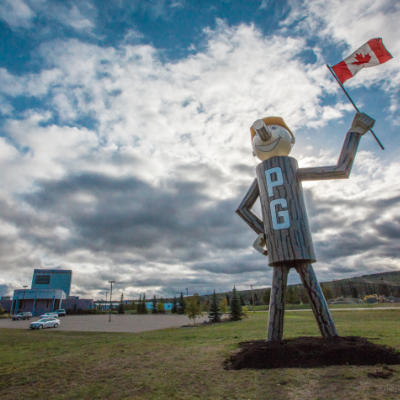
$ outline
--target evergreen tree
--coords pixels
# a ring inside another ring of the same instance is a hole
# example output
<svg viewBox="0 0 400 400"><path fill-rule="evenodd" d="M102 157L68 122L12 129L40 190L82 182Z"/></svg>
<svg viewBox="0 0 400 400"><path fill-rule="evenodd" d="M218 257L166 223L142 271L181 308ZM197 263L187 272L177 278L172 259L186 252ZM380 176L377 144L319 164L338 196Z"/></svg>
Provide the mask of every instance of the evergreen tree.
<svg viewBox="0 0 400 400"><path fill-rule="evenodd" d="M219 305L218 302L217 296L214 289L214 291L213 294L211 298L211 302L209 312L208 318L210 319L210 322L221 322L221 317L222 313Z"/></svg>
<svg viewBox="0 0 400 400"><path fill-rule="evenodd" d="M142 298L140 294L137 306L137 314L141 314L141 310Z"/></svg>
<svg viewBox="0 0 400 400"><path fill-rule="evenodd" d="M271 291L271 289L266 289L263 295L262 300L266 305L269 305L270 301Z"/></svg>
<svg viewBox="0 0 400 400"><path fill-rule="evenodd" d="M124 314L125 310L124 309L124 299L123 294L122 292L120 302L118 308L118 314Z"/></svg>
<svg viewBox="0 0 400 400"><path fill-rule="evenodd" d="M346 297L346 292L345 285L341 283L340 284L340 290L341 296Z"/></svg>
<svg viewBox="0 0 400 400"><path fill-rule="evenodd" d="M144 293L140 306L140 314L146 314L148 313L146 301L146 297Z"/></svg>
<svg viewBox="0 0 400 400"><path fill-rule="evenodd" d="M301 291L301 302L304 304L308 304L309 302L309 297L307 292L304 287Z"/></svg>
<svg viewBox="0 0 400 400"><path fill-rule="evenodd" d="M152 301L152 308L151 312L152 314L156 314L157 312L157 299L155 294Z"/></svg>
<svg viewBox="0 0 400 400"><path fill-rule="evenodd" d="M185 313L185 309L186 305L185 302L182 291L179 300L177 310L177 314L183 314Z"/></svg>
<svg viewBox="0 0 400 400"><path fill-rule="evenodd" d="M327 300L333 299L333 294L331 289L330 286L326 285L322 285L321 288L325 298Z"/></svg>
<svg viewBox="0 0 400 400"><path fill-rule="evenodd" d="M203 312L207 312L209 310L210 306L210 301L211 300L207 299L203 301L202 306L202 310Z"/></svg>
<svg viewBox="0 0 400 400"><path fill-rule="evenodd" d="M259 299L257 293L254 293L254 301L255 305L254 303L255 306L259 301Z"/></svg>
<svg viewBox="0 0 400 400"><path fill-rule="evenodd" d="M353 298L358 298L358 293L357 289L355 285L351 283L350 279L349 281L350 291L352 299Z"/></svg>
<svg viewBox="0 0 400 400"><path fill-rule="evenodd" d="M385 296L386 297L390 296L389 290L389 286L385 283L384 283L379 286L381 286L380 290L381 288L381 294Z"/></svg>
<svg viewBox="0 0 400 400"><path fill-rule="evenodd" d="M171 309L171 313L176 314L178 309L178 302L176 296L175 296L173 300Z"/></svg>
<svg viewBox="0 0 400 400"><path fill-rule="evenodd" d="M230 304L231 308L230 313L229 312L231 321L236 321L241 320L242 312L242 308L237 295L236 288L234 287L233 289L232 296L230 300Z"/></svg>
<svg viewBox="0 0 400 400"><path fill-rule="evenodd" d="M297 301L298 303L298 298L297 291L292 287L294 286L289 286L287 287L286 298L286 303L290 303L294 308L294 305Z"/></svg>
<svg viewBox="0 0 400 400"><path fill-rule="evenodd" d="M240 304L243 306L245 306L245 302L244 298L242 294L241 293L239 297L240 299Z"/></svg>

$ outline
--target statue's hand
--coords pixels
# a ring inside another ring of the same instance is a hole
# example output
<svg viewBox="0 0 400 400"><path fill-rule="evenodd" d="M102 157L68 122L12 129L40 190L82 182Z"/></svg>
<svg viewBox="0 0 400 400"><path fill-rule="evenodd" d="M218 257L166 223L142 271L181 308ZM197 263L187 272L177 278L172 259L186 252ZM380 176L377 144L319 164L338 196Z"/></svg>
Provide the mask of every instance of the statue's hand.
<svg viewBox="0 0 400 400"><path fill-rule="evenodd" d="M253 244L253 248L254 248L262 254L266 256L268 255L268 252L266 246L266 242L265 235L264 233L260 233L254 242Z"/></svg>
<svg viewBox="0 0 400 400"><path fill-rule="evenodd" d="M363 135L366 133L374 126L375 120L368 116L367 114L363 113L357 113L354 118L352 124L350 131L355 132L362 134L360 135Z"/></svg>

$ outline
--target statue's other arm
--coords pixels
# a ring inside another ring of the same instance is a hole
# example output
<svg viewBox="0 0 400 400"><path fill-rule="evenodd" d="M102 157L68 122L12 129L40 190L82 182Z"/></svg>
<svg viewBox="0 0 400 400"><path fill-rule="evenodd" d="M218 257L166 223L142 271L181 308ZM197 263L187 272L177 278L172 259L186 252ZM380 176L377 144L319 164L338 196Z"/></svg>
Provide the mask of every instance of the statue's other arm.
<svg viewBox="0 0 400 400"><path fill-rule="evenodd" d="M258 234L264 234L264 227L263 222L251 209L259 196L259 189L257 179L254 180L248 191L240 204L235 212Z"/></svg>
<svg viewBox="0 0 400 400"><path fill-rule="evenodd" d="M358 146L362 136L372 128L376 120L374 120L364 113L357 113L354 119L351 127L347 133L342 148L337 165L335 166L331 166L308 168L301 168L297 170L297 175L300 180L319 180L342 179L348 179L353 165Z"/></svg>

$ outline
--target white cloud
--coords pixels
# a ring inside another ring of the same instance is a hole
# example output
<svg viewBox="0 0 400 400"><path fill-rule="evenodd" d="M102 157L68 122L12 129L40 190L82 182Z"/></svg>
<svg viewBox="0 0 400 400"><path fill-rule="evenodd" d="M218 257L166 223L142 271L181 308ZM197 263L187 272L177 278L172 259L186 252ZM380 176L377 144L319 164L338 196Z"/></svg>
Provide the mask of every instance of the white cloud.
<svg viewBox="0 0 400 400"><path fill-rule="evenodd" d="M35 16L34 12L24 0L0 0L0 18L7 23L10 27L15 28L27 28L31 27L32 20Z"/></svg>
<svg viewBox="0 0 400 400"><path fill-rule="evenodd" d="M57 182L72 176L94 174L113 179L136 178L158 191L177 191L176 182L189 185L178 193L188 195L187 203L191 205L190 191L196 186L196 194L204 199L201 207L207 210L234 199L252 179L251 169L256 163L251 156L249 128L255 119L269 115L281 115L291 128L325 128L329 121L341 119L352 108L347 104L339 103L327 105L322 101L339 89L324 67L321 48L314 48L318 58L317 64L304 64L297 56L307 45L305 37L286 37L279 32L266 38L252 25L229 27L219 20L216 30L205 29L207 41L203 51L174 62L161 63L158 50L151 46L126 44L140 35L133 31L118 48L106 48L73 40L56 40L42 45L39 51L47 70L20 76L13 75L4 69L0 69L0 91L5 97L32 96L46 101L42 109L30 110L13 118L11 104L5 109L10 115L3 129L10 140L0 139L1 166L9 172L0 177L0 199L16 209L23 208L30 219L38 218L37 226L27 227L8 249L10 255L3 265L17 265L21 277L23 261L16 254L23 255L34 265L71 267L75 272L75 290L83 290L86 283L94 293L109 273L119 274L134 295L146 289L163 287L162 279L173 287L182 278L197 280L202 288L212 288L217 276L222 286L237 283L228 266L231 262L238 271L248 264L249 272L254 262L262 264L251 249L251 232L242 235L247 244L234 250L226 243L239 240L230 229L248 229L233 222L218 239L220 246L212 246L202 237L195 238L188 249L182 250L178 245L165 248L161 239L150 246L140 250L122 246L118 256L104 249L107 243L100 243L99 249L63 249L71 238L79 237L72 222L73 213L60 206L58 213L48 210L38 211L24 203L23 196L34 191L44 181ZM400 165L386 160L383 167L366 151L357 155L355 171L349 181L308 183L304 185L312 196L311 216L316 230L315 241L320 244L346 234L346 230L367 219L375 206L368 200L383 201L396 198L400 189L396 183ZM361 3L334 3L344 8L338 12L344 22L337 16L329 17L330 4L321 9L316 2L305 2L298 15L306 10L309 16L304 22L313 34L317 28L324 34L351 46L362 37L350 38L355 27L344 27L353 17L357 20ZM325 135L328 150L320 151L316 144L299 135L294 153L302 166L335 164L338 156ZM76 194L72 189L67 205L77 205L87 218L96 211L100 201L93 192L79 188ZM366 232L376 232L378 225L397 218L395 208L389 208L364 225ZM374 12L379 26L383 5L368 3L362 19L372 25ZM78 29L93 29L76 8L74 18L67 20ZM204 224L188 213L180 230ZM341 262L353 265L366 252L340 258ZM380 72L380 76L397 77L397 66ZM343 222L342 228L330 223L337 214ZM41 246L29 244L33 237L43 238ZM128 197L123 205L128 211L135 206ZM330 260L326 258L316 270L328 268ZM189 254L204 251L199 259L191 259ZM319 209L325 202L333 205L329 211ZM382 268L397 266L397 260L387 262ZM368 268L376 268L378 261L374 258L370 263ZM127 279L132 274L138 277L134 283ZM45 243L58 239L53 248ZM81 127L82 121L89 121L87 129ZM395 78L388 87L398 87ZM251 276L266 275L256 270ZM388 25L392 27L392 16L388 16ZM182 232L165 234L178 237ZM6 232L12 224L4 222ZM233 206L231 220L236 222ZM362 205L355 210L354 201ZM157 258L161 248L163 260ZM206 236L214 235L211 227Z"/></svg>

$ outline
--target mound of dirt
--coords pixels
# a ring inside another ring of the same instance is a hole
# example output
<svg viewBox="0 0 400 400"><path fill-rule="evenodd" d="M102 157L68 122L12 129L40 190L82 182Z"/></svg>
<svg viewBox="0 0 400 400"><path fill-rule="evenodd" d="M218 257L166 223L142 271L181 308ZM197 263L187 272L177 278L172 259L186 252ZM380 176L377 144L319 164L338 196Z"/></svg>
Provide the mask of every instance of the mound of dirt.
<svg viewBox="0 0 400 400"><path fill-rule="evenodd" d="M224 368L236 370L243 369L262 369L285 368L311 368L324 366L341 365L370 365L385 364L389 365L400 364L400 354L391 348L369 342L367 339L359 337L338 337L332 338L310 337L299 337L299 338L284 340L279 342L269 342L262 340L238 343L240 350L226 361Z"/></svg>

